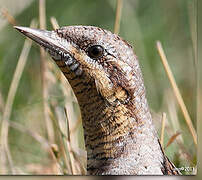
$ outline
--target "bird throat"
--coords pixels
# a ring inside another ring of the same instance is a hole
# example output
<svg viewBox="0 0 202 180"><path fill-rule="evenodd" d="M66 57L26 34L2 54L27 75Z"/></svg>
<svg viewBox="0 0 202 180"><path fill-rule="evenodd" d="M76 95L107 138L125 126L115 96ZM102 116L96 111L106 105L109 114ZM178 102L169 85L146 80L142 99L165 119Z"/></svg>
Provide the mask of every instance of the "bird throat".
<svg viewBox="0 0 202 180"><path fill-rule="evenodd" d="M85 144L87 152L87 172L92 175L101 174L112 174L116 175L123 174L127 175L132 174L154 174L162 174L160 167L163 160L163 156L151 121L151 116L147 106L147 101L145 107L138 108L136 104L141 104L140 98L136 98L132 99L126 103L119 103L111 104L103 98L97 90L95 82L83 74L79 76L66 65L65 61L57 61L54 56L53 58L68 80L77 98L81 110L82 120L84 131ZM146 98L142 98L142 101L146 101ZM162 156L159 156L160 153Z"/></svg>

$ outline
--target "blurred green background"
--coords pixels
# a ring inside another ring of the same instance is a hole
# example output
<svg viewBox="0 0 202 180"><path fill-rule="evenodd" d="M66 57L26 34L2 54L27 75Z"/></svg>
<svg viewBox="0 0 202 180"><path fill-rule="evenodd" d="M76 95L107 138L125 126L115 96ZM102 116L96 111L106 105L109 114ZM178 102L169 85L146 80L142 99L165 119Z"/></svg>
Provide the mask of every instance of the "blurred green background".
<svg viewBox="0 0 202 180"><path fill-rule="evenodd" d="M123 0L123 4L122 15L119 34L132 45L139 59L143 74L147 92L147 96L158 132L160 132L161 124L161 116L162 112L166 112L168 121L167 122L165 138L165 145L173 134L177 132L181 133L178 139L183 146L182 148L175 140L166 150L166 155L175 163L177 167L187 166L194 167L196 164L196 150L192 138L179 107L176 102L175 98L168 79L164 70L156 48L156 41L160 39L168 59L171 68L194 125L196 129L196 30L196 1L192 0L172 0L168 1L164 0ZM10 120L20 124L47 139L47 134L43 114L43 101L42 99L40 69L40 55L38 46L33 44L17 91ZM60 26L77 25L91 25L96 26L113 31L116 11L116 0L62 0L58 1L52 0L46 0L46 11L47 29L53 29L50 22L50 17L54 16L57 20ZM54 173L46 168L50 162L50 156L48 152L43 149L41 144L39 143L28 134L11 127L9 131L9 145L14 164L19 174L33 174ZM3 16L1 16L0 35L0 100L3 107L6 100L10 85L25 38L15 30L10 25L6 24ZM8 9L10 14L14 16L19 25L24 26L29 26L32 19L34 18L38 19L39 14L38 1L34 1L24 4L22 0L20 2L13 0L6 1L0 0L0 6ZM72 97L65 97L61 93L61 87L56 87L51 89L49 96L49 101L56 101L60 108L64 105L64 101L72 100ZM82 149L84 147L81 126L77 131L79 142L78 147ZM78 119L78 106L76 103L72 106L75 114L71 116L75 121ZM0 109L0 121L3 113L3 108ZM22 9L17 13L15 7ZM190 174L193 172L182 172L185 174Z"/></svg>

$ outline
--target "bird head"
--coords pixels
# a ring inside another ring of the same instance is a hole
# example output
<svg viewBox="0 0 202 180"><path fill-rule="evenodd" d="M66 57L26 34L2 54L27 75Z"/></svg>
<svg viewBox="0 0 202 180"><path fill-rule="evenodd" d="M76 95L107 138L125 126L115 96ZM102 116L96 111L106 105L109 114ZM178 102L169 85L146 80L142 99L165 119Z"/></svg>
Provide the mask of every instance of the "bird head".
<svg viewBox="0 0 202 180"><path fill-rule="evenodd" d="M71 72L78 77L85 77L88 79L88 83L95 83L96 87L100 94L110 101L115 101L109 98L118 93L117 98L122 101L126 101L128 92L130 93L132 89L136 86L136 82L141 78L141 73L139 69L138 61L135 55L131 46L124 40L117 35L110 32L97 27L89 26L72 26L62 27L54 31L41 30L37 29L16 26L15 28L25 35L32 39L45 49L52 57L56 62L63 62L67 70Z"/></svg>

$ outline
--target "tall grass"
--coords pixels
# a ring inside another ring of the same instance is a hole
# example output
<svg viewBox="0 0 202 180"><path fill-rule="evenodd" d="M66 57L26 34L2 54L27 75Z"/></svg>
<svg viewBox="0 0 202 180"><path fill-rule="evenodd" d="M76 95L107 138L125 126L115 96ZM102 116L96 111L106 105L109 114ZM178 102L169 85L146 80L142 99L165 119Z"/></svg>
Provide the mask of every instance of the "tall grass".
<svg viewBox="0 0 202 180"><path fill-rule="evenodd" d="M0 174L71 174L75 175L79 174L86 175L86 152L84 146L82 122L78 103L68 82L60 71L43 49L40 49L40 56L37 48L34 56L35 59L40 58L38 68L40 67L40 74L34 74L35 78L29 80L35 81L40 79L39 92L35 94L28 95L33 97L35 103L39 99L39 103L28 105L27 103L25 110L16 110L14 105L17 91L20 87L20 81L23 77L23 71L26 71L26 65L27 61L30 57L29 52L32 45L31 41L26 39L19 58L10 84L8 93L5 95L0 88L0 120L1 138L0 155L1 159L0 164ZM157 48L165 69L161 65L160 67L171 83L171 87L157 87L156 92L160 88L163 92L163 100L158 112L153 113L153 119L156 126L157 130L161 132L159 136L161 143L169 157L179 167L189 166L196 167L196 160L195 151L188 147L186 143L188 138L191 147L192 142L197 146L196 133L190 115L185 105L185 101L177 86L178 78L175 79L170 69L160 42L157 42ZM129 20L125 18L124 13L141 14L142 12L133 11L132 7L138 7L141 1L130 1L116 0L110 2L102 1L109 4L111 9L114 13L112 24L114 24L114 33L118 34L123 33L130 34L131 29L125 30L125 26ZM47 28L47 24L51 24L53 29L59 28L59 24L55 17L51 17L46 23L47 16L46 5L52 1L39 0L39 5L38 9L39 13L39 26L42 30ZM16 24L19 22L23 25L23 21L17 21L4 7L2 13L7 19L9 23ZM134 29L140 37L136 37L138 43L138 38L144 40L144 32L141 32L140 24L136 23L138 30ZM135 44L134 50L144 46L144 57L149 57L147 46ZM193 48L195 52L194 34L192 33ZM182 171L183 174L193 174L197 172L191 172ZM156 50L154 45L149 47L152 52ZM124 11L124 5L130 9L130 12ZM74 8L75 2L72 1L68 4ZM36 28L36 22L32 21L31 26ZM91 8L96 8L93 0L91 4ZM26 153L31 153L26 155L27 159L22 159ZM186 129L183 124L184 118L186 123ZM143 66L143 74L147 68ZM179 106L183 113L178 112ZM27 73L33 73L31 69ZM159 94L153 97L159 98ZM134 32L133 37L137 36ZM22 142L19 138L23 138ZM15 117L16 113L19 116ZM10 26L5 28L12 28ZM144 7L140 9L144 10Z"/></svg>

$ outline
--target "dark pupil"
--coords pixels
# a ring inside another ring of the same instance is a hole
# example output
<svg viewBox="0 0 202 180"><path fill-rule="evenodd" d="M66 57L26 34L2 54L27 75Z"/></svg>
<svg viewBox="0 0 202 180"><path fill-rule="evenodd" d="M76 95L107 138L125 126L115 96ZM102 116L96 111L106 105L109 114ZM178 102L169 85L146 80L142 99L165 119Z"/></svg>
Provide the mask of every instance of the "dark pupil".
<svg viewBox="0 0 202 180"><path fill-rule="evenodd" d="M103 47L99 45L94 45L96 46L91 46L88 51L90 57L93 58L97 58L102 56L103 54Z"/></svg>

